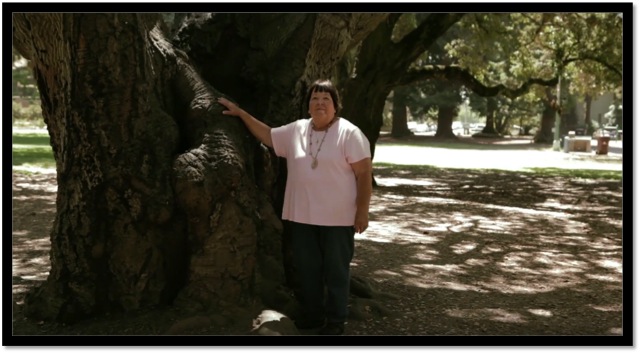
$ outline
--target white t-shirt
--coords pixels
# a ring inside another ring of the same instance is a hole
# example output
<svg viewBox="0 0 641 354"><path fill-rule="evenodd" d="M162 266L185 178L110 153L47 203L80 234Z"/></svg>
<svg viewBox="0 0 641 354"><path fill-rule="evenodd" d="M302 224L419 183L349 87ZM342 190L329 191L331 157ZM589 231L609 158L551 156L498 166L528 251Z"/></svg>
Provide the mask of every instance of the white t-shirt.
<svg viewBox="0 0 641 354"><path fill-rule="evenodd" d="M314 170L311 166L313 159L310 153L310 142L311 118L298 120L283 126L271 129L272 144L276 154L287 159L288 176L286 184L282 219L307 224L327 226L353 226L355 217L357 185L355 176L350 164L371 157L369 141L360 129L346 119L340 118L328 129L320 150L316 156L318 144L323 138L325 131L313 131L312 139L311 154L317 157L318 165Z"/></svg>

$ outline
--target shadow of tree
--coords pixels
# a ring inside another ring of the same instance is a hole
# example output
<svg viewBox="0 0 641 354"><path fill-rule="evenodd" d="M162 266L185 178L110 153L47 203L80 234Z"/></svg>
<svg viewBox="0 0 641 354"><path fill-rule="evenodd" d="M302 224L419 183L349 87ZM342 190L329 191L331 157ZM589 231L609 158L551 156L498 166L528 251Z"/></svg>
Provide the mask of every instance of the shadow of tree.
<svg viewBox="0 0 641 354"><path fill-rule="evenodd" d="M439 336L522 335L622 336L623 332L622 182L618 180L548 177L520 172L480 170L421 168L413 166L380 167L375 166L378 184L372 199L370 228L363 235L357 235L353 274L367 278L380 291L391 296L378 299L389 310L381 314L351 321L345 332L350 335L418 335ZM54 174L15 175L13 182L12 288L14 295L19 295L46 279L49 269L49 233L55 214L56 183ZM21 296L14 296L14 311ZM83 328L63 329L83 333Z"/></svg>
<svg viewBox="0 0 641 354"><path fill-rule="evenodd" d="M514 172L446 169L386 168L375 167L378 182L372 200L370 229L357 237L357 247L352 269L354 274L368 277L383 291L394 295L398 299L385 302L397 316L385 320L398 322L397 326L384 326L385 334L448 335L617 335L623 334L622 185L620 180L591 180L550 177ZM364 325L362 331L376 331L376 327Z"/></svg>

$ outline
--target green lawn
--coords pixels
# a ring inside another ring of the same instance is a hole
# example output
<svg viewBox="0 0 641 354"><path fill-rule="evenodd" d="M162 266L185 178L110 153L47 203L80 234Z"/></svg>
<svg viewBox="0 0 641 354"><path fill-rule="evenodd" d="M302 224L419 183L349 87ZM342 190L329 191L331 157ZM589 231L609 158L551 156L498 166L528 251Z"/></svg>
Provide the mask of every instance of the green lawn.
<svg viewBox="0 0 641 354"><path fill-rule="evenodd" d="M22 133L14 131L12 140L13 152L13 168L17 170L24 170L28 171L31 168L44 168L51 169L56 167L48 133L44 130L43 133ZM622 180L622 171L594 170L572 170L553 168L534 168L529 172L541 175L594 179L609 179ZM435 169L435 167L418 165L414 166L387 164L383 163L375 164L380 167L396 169L405 169L409 170L413 173L421 173L428 169ZM473 144L447 144L439 142L433 142L428 146L447 148L470 148ZM489 169L487 172L492 173Z"/></svg>
<svg viewBox="0 0 641 354"><path fill-rule="evenodd" d="M29 168L45 168L49 169L57 167L56 166L48 134L45 130L43 133L35 133L31 132L22 134L14 132L12 140L12 164L14 169L23 170L29 170Z"/></svg>
<svg viewBox="0 0 641 354"><path fill-rule="evenodd" d="M599 179L622 180L622 171L608 170L580 169L581 170L573 169L547 168L532 168L531 172L535 173L540 176L544 176L567 177L572 178L595 179Z"/></svg>

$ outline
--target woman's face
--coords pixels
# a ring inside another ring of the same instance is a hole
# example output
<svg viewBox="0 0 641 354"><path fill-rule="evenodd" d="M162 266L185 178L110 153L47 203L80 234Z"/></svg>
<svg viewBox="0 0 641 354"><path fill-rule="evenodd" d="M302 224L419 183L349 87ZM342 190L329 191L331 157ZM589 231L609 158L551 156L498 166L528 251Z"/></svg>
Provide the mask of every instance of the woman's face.
<svg viewBox="0 0 641 354"><path fill-rule="evenodd" d="M312 92L309 103L309 114L316 120L320 122L327 122L334 118L336 111L334 107L334 103L330 93L328 92Z"/></svg>

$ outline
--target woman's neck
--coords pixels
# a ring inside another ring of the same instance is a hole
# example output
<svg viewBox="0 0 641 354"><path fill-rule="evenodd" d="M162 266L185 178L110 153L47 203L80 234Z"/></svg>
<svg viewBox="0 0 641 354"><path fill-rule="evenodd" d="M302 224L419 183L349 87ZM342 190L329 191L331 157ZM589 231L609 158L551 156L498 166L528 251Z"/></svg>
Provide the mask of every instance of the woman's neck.
<svg viewBox="0 0 641 354"><path fill-rule="evenodd" d="M324 131L330 128L338 118L336 117L334 117L334 118L327 123L328 124L320 125L320 126L315 122L313 118L312 117L311 125L313 130L318 131Z"/></svg>

